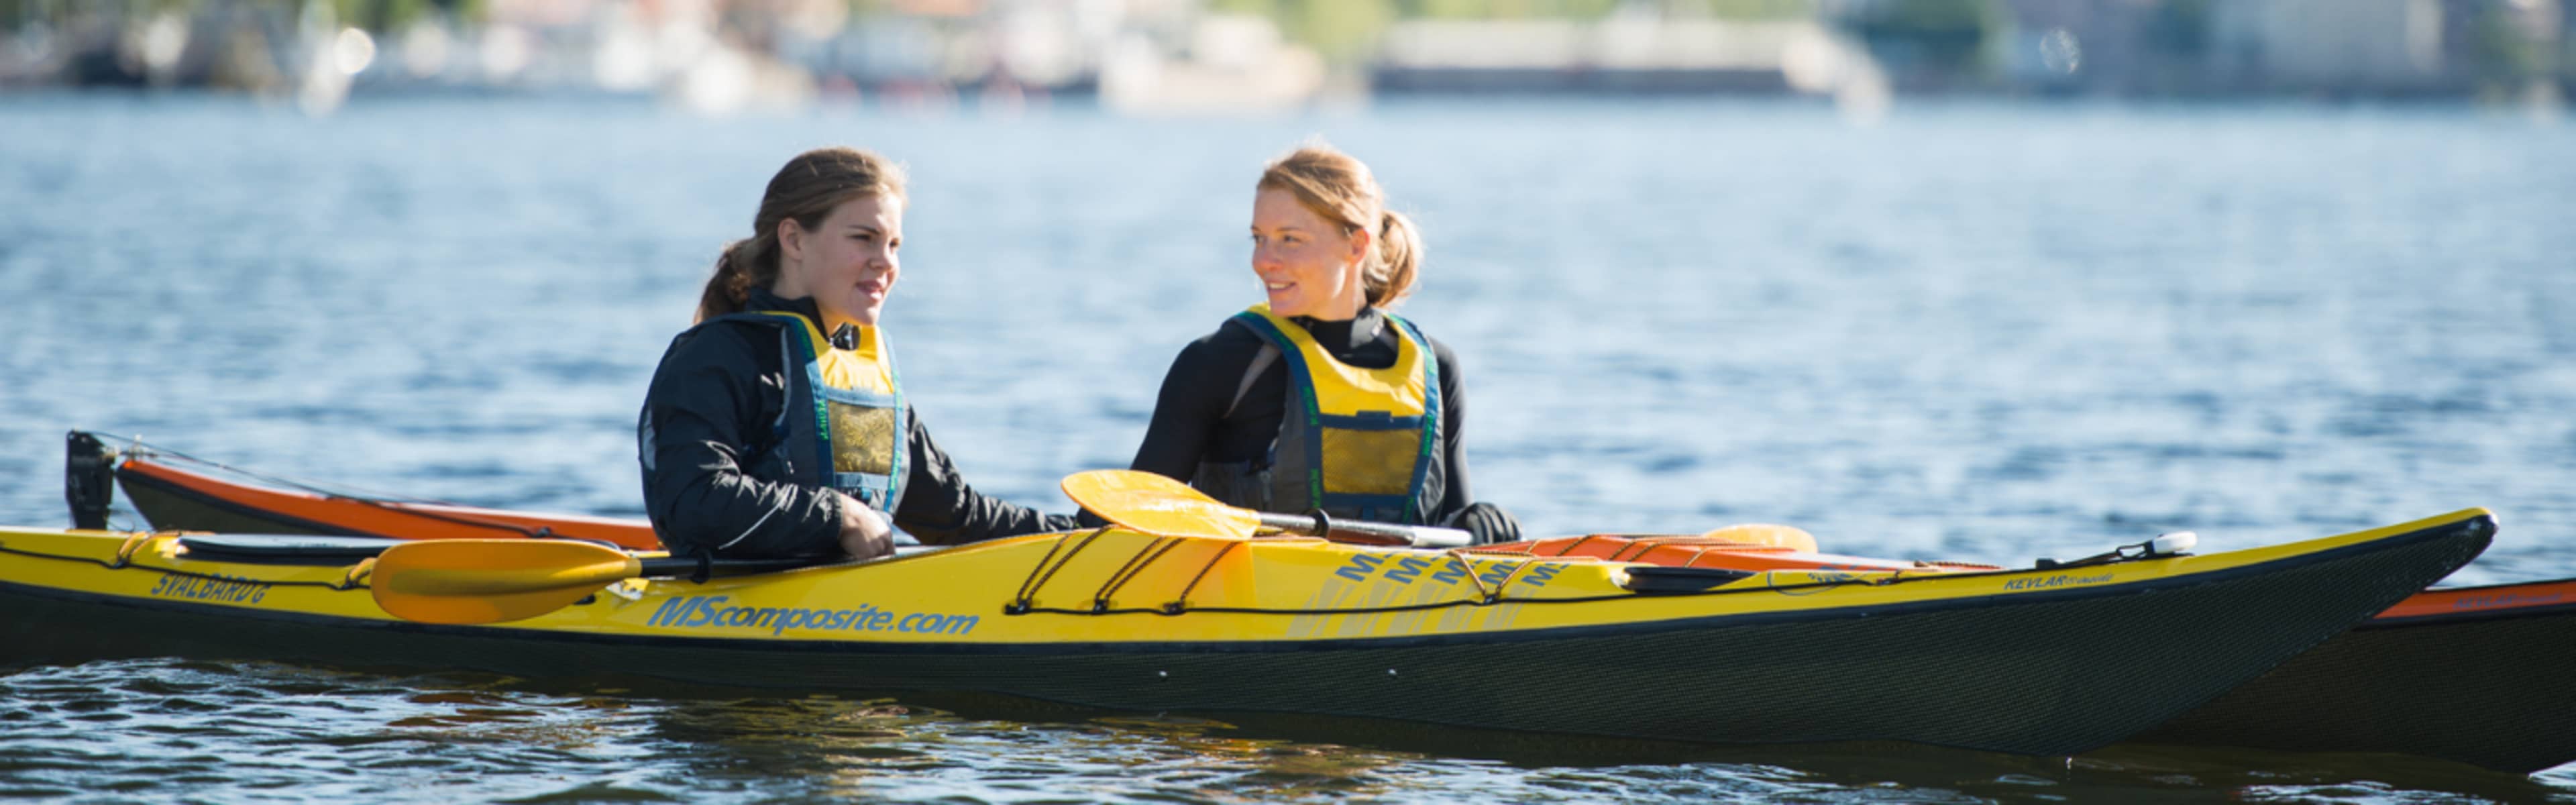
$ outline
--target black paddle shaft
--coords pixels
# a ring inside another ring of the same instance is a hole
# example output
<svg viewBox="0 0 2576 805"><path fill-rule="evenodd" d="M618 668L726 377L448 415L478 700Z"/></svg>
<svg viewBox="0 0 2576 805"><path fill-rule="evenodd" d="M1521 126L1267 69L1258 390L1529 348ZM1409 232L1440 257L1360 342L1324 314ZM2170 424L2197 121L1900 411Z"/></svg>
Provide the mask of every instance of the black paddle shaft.
<svg viewBox="0 0 2576 805"><path fill-rule="evenodd" d="M639 561L640 577L648 578L665 577L685 578L702 582L705 578L763 574L812 567L849 564L859 561L846 556L757 559L736 559L693 557L676 557L645 559ZM900 545L889 557L909 556L936 550L943 546L919 545Z"/></svg>
<svg viewBox="0 0 2576 805"><path fill-rule="evenodd" d="M1472 543L1472 537L1465 532L1454 529L1400 525L1332 519L1320 510L1303 515L1289 515L1261 512L1256 513L1260 526L1285 532L1314 536L1322 536L1341 541L1374 544L1431 547L1458 547Z"/></svg>
<svg viewBox="0 0 2576 805"><path fill-rule="evenodd" d="M758 574L849 562L848 557L826 557L767 559L709 559L701 557L668 557L639 560L640 578L670 577L686 578L701 582L707 578Z"/></svg>

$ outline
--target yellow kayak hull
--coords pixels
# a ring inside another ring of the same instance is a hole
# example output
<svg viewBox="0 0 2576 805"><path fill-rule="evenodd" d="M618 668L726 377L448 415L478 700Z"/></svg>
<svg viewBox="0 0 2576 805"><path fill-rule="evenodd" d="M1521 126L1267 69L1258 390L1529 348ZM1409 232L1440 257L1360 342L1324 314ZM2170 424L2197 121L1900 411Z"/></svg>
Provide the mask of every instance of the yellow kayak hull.
<svg viewBox="0 0 2576 805"><path fill-rule="evenodd" d="M475 627L416 624L387 615L370 596L372 562L257 563L190 548L187 535L0 528L0 657L21 663L116 655L278 659L373 667L468 668L526 675L640 674L682 682L801 690L946 691L1005 695L1104 708L1173 712L1277 712L1392 718L1450 725L1733 743L1895 740L2030 754L2073 754L2136 734L2212 698L2399 601L2476 556L2495 532L2491 514L2474 509L2370 531L2246 551L2036 570L1940 573L1797 571L1704 575L1706 590L1640 594L1642 566L1591 560L1360 547L1304 539L1172 540L1115 530L1027 536L893 559L705 581L642 579L607 584L585 601L527 620Z"/></svg>

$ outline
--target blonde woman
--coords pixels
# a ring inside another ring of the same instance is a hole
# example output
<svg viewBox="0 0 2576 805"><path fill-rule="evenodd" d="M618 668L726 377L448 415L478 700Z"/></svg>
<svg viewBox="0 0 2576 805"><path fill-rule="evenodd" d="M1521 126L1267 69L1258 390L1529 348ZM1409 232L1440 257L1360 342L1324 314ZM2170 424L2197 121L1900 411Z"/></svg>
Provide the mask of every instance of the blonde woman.
<svg viewBox="0 0 2576 805"><path fill-rule="evenodd" d="M1466 528L1482 542L1518 540L1517 521L1497 506L1472 502L1461 444L1464 402L1458 362L1449 349L1388 310L1410 293L1420 272L1423 244L1410 219L1387 208L1384 193L1365 164L1330 147L1310 145L1268 164L1256 186L1251 218L1252 268L1267 298L1185 347L1167 372L1149 428L1131 467L1182 480L1228 504L1277 513L1325 512L1337 518Z"/></svg>
<svg viewBox="0 0 2576 805"><path fill-rule="evenodd" d="M749 236L727 246L702 294L696 325L676 336L655 372L638 425L645 498L655 532L672 554L753 558L847 555L865 559L891 552L891 525L933 545L1073 528L1073 518L1048 515L981 495L966 484L903 397L893 350L878 320L899 276L906 192L900 169L870 151L826 147L799 154L769 181Z"/></svg>

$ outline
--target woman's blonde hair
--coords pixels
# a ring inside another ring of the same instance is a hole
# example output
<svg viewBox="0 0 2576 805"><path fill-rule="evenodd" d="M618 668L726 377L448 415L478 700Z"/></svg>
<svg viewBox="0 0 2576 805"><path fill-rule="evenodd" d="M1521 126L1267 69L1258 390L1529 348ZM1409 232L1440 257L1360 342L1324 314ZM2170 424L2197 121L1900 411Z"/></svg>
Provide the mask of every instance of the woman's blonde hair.
<svg viewBox="0 0 2576 805"><path fill-rule="evenodd" d="M1418 231L1408 217L1386 208L1384 192L1366 166L1357 159L1321 143L1301 147L1267 165L1256 190L1288 190L1310 211L1345 228L1345 234L1363 231L1371 233L1374 247L1362 262L1362 277L1368 305L1389 308L1409 295L1416 284L1424 249Z"/></svg>
<svg viewBox="0 0 2576 805"><path fill-rule="evenodd" d="M768 183L754 220L752 236L730 242L721 252L702 295L695 317L698 322L742 311L751 288L773 286L781 268L777 231L782 220L794 219L806 230L818 229L836 206L853 199L875 196L901 201L905 196L905 177L900 167L872 152L846 147L827 147L801 153L785 164Z"/></svg>

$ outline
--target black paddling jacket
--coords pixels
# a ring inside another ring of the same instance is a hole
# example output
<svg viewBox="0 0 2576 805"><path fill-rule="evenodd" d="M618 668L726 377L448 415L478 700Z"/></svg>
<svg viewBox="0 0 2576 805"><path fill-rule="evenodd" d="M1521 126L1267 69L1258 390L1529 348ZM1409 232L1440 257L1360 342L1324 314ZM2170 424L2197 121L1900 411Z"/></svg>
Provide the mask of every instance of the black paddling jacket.
<svg viewBox="0 0 2576 805"><path fill-rule="evenodd" d="M825 487L776 476L778 469L761 459L777 448L775 430L790 395L788 368L777 326L727 320L697 326L673 339L652 380L638 425L645 504L656 534L674 555L708 554L749 558L817 556L839 553L840 499ZM948 457L936 446L917 413L905 406L907 470L893 525L926 544L952 544L1077 527L1070 516L1050 515L978 494L962 479ZM752 311L785 311L821 322L812 299L783 300L756 288L745 306Z"/></svg>

